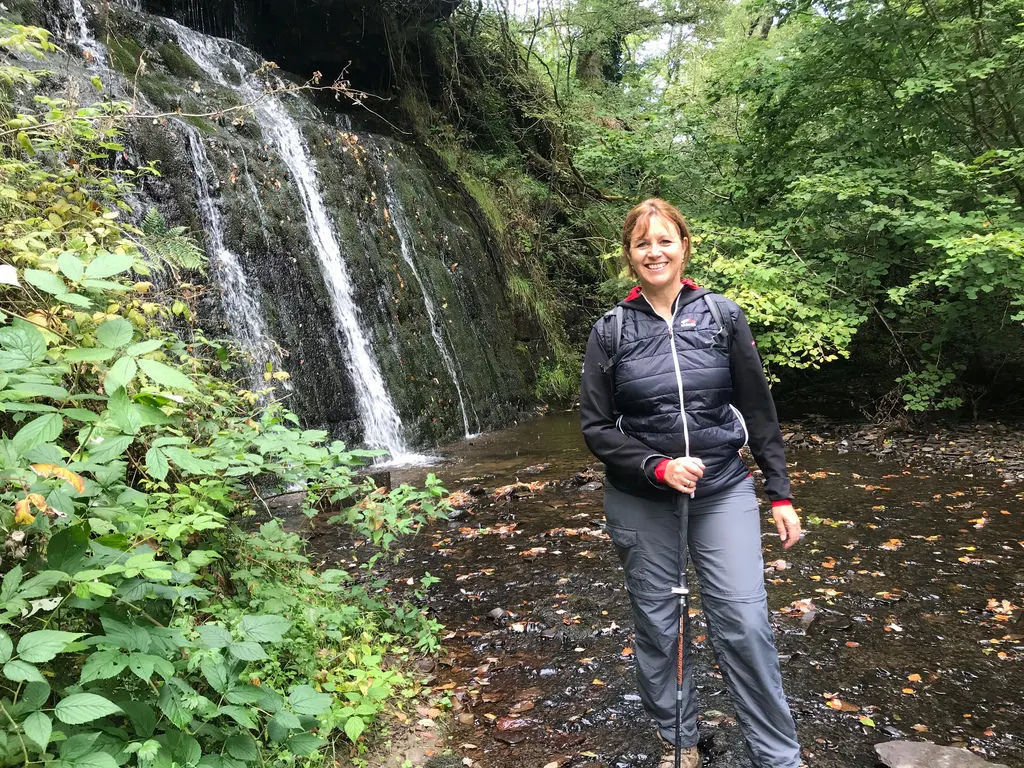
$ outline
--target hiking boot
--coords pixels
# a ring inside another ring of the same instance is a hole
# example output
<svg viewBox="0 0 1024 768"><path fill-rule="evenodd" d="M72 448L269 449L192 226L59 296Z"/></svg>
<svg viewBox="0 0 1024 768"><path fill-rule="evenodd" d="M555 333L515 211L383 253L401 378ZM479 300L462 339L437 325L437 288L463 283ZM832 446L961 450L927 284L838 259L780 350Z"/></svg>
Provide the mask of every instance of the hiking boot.
<svg viewBox="0 0 1024 768"><path fill-rule="evenodd" d="M681 768L701 768L701 759L696 746L685 748L681 748L680 763ZM658 736L659 741L664 749L662 757L657 768L675 768L675 749L672 744L665 739L659 731Z"/></svg>

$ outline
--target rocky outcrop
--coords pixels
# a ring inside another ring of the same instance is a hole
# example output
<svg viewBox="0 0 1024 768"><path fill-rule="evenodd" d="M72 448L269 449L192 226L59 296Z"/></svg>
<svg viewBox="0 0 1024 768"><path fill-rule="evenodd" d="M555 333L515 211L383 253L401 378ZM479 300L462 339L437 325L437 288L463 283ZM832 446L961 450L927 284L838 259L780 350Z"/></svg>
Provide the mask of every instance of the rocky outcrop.
<svg viewBox="0 0 1024 768"><path fill-rule="evenodd" d="M145 10L171 18L205 33L231 39L246 45L285 69L306 77L319 70L332 79L343 70L356 87L378 92L389 89L394 80L394 68L406 44L428 34L433 25L451 14L463 0L319 0L297 3L291 0L142 0Z"/></svg>

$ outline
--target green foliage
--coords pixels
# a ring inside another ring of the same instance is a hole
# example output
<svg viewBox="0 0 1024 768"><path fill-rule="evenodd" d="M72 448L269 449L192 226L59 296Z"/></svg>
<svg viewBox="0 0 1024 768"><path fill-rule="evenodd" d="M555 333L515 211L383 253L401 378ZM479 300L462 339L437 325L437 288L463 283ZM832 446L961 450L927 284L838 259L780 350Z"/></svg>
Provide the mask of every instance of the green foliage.
<svg viewBox="0 0 1024 768"><path fill-rule="evenodd" d="M146 212L140 228L143 236L140 245L150 264L155 268L176 274L180 270L190 270L202 272L206 269L206 258L204 252L197 245L193 239L188 236L184 227L168 227L164 218L157 208L153 207Z"/></svg>
<svg viewBox="0 0 1024 768"><path fill-rule="evenodd" d="M165 300L135 276L146 273L153 237L176 243L161 262L194 269L199 251L151 215L142 231L121 221L134 172L110 170L124 104L83 107L38 95L39 113L21 113L7 101L7 132L0 132L0 537L4 538L0 575L0 765L54 764L66 768L169 767L173 764L222 768L313 759L327 744L357 752L364 732L382 712L417 691L400 664L416 649L435 650L439 627L413 603L381 602L372 560L361 568L312 571L299 538L271 520L256 531L241 527L241 515L260 510L261 497L299 484L309 490L305 511L347 502L338 518L353 535L392 552L398 539L444 511L443 490L432 480L424 491L403 487L384 493L355 474L369 455L329 440L326 431L299 429L297 417L275 404L258 410L230 382L217 378L223 349L191 329L188 342L154 322L162 317L190 318L187 299ZM2 25L6 48L30 53L46 48L45 34ZM7 61L7 81L36 82Z"/></svg>
<svg viewBox="0 0 1024 768"><path fill-rule="evenodd" d="M975 404L1024 374L1024 68L1021 0L967 6L948 0L883 5L857 0L812 7L802 2L751 0L740 4L579 0L566 3L540 3L512 19L501 2L479 18L467 7L455 21L470 19L478 39L464 42L461 72L474 72L476 48L489 51L487 93L503 88L504 98L538 124L521 125L517 147L533 173L549 182L559 213L553 228L581 244L570 253L531 238L520 250L544 266L543 273L559 297L590 304L590 312L575 313L559 304L572 343L625 287L612 269L580 270L578 258L609 266L618 223L631 203L652 195L666 197L693 218L700 245L689 269L699 282L734 297L746 308L763 356L777 376L787 368L825 367L837 359L859 354L867 367L891 374L875 395L920 412ZM858 344L857 339L882 337L890 343Z"/></svg>

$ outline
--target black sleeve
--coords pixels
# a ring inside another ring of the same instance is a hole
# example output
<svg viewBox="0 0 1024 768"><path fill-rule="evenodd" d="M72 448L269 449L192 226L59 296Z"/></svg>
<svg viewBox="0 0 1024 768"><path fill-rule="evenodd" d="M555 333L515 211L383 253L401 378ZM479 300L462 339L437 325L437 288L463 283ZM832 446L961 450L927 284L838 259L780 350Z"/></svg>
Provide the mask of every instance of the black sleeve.
<svg viewBox="0 0 1024 768"><path fill-rule="evenodd" d="M658 489L667 488L654 478L654 469L662 458L670 458L646 445L642 441L624 434L617 428L612 389L613 385L612 372L605 372L601 366L609 360L596 325L588 340L581 379L580 402L580 413L582 430L585 441L592 453L606 465L614 468L620 473L631 475L640 483L648 482Z"/></svg>
<svg viewBox="0 0 1024 768"><path fill-rule="evenodd" d="M757 464L764 473L764 489L770 500L791 499L790 482L786 466L784 443L773 399L753 336L742 310L735 306L733 313L733 328L730 349L730 367L733 389L732 402L742 413L748 429L748 443Z"/></svg>

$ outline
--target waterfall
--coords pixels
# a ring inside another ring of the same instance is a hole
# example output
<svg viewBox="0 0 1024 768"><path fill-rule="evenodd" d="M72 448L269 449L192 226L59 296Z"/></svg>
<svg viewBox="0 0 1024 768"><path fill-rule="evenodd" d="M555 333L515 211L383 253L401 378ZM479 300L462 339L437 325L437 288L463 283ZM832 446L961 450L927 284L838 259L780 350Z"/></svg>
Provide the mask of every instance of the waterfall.
<svg viewBox="0 0 1024 768"><path fill-rule="evenodd" d="M216 172L207 155L199 130L190 124L178 121L187 138L194 172L197 183L197 198L212 266L223 298L222 306L233 336L253 358L253 364L248 366L251 388L256 391L266 386L263 374L267 363L271 363L275 371L282 366L275 344L265 325L261 302L242 269L239 257L225 244L223 216L213 198L207 176L216 177Z"/></svg>
<svg viewBox="0 0 1024 768"><path fill-rule="evenodd" d="M82 49L84 57L88 63L96 63L101 69L105 70L105 47L95 39L91 32L82 0L72 0L72 10L78 29L77 43Z"/></svg>
<svg viewBox="0 0 1024 768"><path fill-rule="evenodd" d="M390 222L398 236L401 256L410 269L421 292L428 318L431 335L437 347L446 369L455 387L461 412L466 437L474 436L471 431L462 388L457 372L453 354L443 337L435 305L415 265L415 247L403 205L394 188L391 178L390 170L384 158L377 158L383 174L385 189L385 196Z"/></svg>
<svg viewBox="0 0 1024 768"><path fill-rule="evenodd" d="M350 359L350 372L354 381L364 428L364 440L373 447L386 448L397 462L411 458L402 436L402 423L386 387L368 338L360 326L353 288L344 259L317 180L315 167L297 125L279 99L273 98L261 103L256 111L261 126L266 134L272 137L290 171L301 199L311 240L315 247L332 301L336 330L342 334L343 347Z"/></svg>
<svg viewBox="0 0 1024 768"><path fill-rule="evenodd" d="M354 385L364 442L372 447L388 450L394 462L404 464L425 462L433 459L410 452L403 437L401 419L386 386L369 339L362 329L351 279L320 186L315 165L296 122L277 96L265 95L246 82L244 68L222 48L222 42L170 21L182 49L219 85L230 87L221 70L221 62L227 57L244 78L238 89L244 100L254 104L254 113L264 133L276 146L281 158L289 170L303 207L309 236L318 259L332 305L335 334L346 358L349 374ZM224 41L225 48L233 45Z"/></svg>

